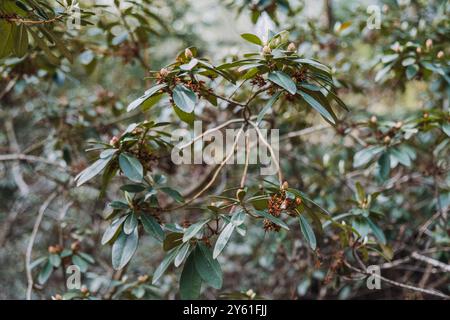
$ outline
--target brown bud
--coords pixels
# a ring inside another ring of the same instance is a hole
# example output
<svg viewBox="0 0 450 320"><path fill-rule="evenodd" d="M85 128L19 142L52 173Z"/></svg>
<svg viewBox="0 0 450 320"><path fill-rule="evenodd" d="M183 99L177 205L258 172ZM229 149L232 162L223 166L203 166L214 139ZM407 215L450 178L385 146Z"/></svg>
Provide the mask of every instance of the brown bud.
<svg viewBox="0 0 450 320"><path fill-rule="evenodd" d="M383 141L384 141L385 144L389 144L391 140L392 139L388 136L385 136Z"/></svg>
<svg viewBox="0 0 450 320"><path fill-rule="evenodd" d="M385 4L384 4L382 8L383 13L387 13L389 9L389 6Z"/></svg>
<svg viewBox="0 0 450 320"><path fill-rule="evenodd" d="M377 122L377 118L374 114L372 117L371 115L370 122L372 123L376 123Z"/></svg>
<svg viewBox="0 0 450 320"><path fill-rule="evenodd" d="M184 54L185 52L185 55L187 59L191 59L193 58L193 54L191 50L188 48L186 48Z"/></svg>
<svg viewBox="0 0 450 320"><path fill-rule="evenodd" d="M239 188L236 192L236 198L240 201L242 201L246 194L246 191L243 189Z"/></svg>
<svg viewBox="0 0 450 320"><path fill-rule="evenodd" d="M89 293L89 291L86 285L83 285L80 290L81 292L81 293L85 294Z"/></svg>
<svg viewBox="0 0 450 320"><path fill-rule="evenodd" d="M57 253L57 250L55 246L49 246L48 248L48 252L51 254L53 254Z"/></svg>
<svg viewBox="0 0 450 320"><path fill-rule="evenodd" d="M296 205L298 206L302 203L302 199L300 197L296 197L295 200Z"/></svg>
<svg viewBox="0 0 450 320"><path fill-rule="evenodd" d="M287 49L289 52L295 52L296 50L297 49L295 44L291 42L288 46Z"/></svg>
<svg viewBox="0 0 450 320"><path fill-rule="evenodd" d="M109 144L113 146L117 146L118 142L119 142L119 138L115 136L113 136L110 141Z"/></svg>
<svg viewBox="0 0 450 320"><path fill-rule="evenodd" d="M396 129L400 129L403 125L403 122L402 121L398 121L397 123L396 121L395 127Z"/></svg>
<svg viewBox="0 0 450 320"><path fill-rule="evenodd" d="M433 44L433 40L431 39L427 39L425 44L427 49L430 49L431 48Z"/></svg>
<svg viewBox="0 0 450 320"><path fill-rule="evenodd" d="M427 112L426 111L423 115L423 116L426 120L429 116L429 113Z"/></svg>
<svg viewBox="0 0 450 320"><path fill-rule="evenodd" d="M165 68L161 68L163 69L160 69L159 74L162 78L164 78L168 76L169 74L169 70Z"/></svg>
<svg viewBox="0 0 450 320"><path fill-rule="evenodd" d="M63 297L59 294L54 294L56 295L52 296L52 300L63 300Z"/></svg>
<svg viewBox="0 0 450 320"><path fill-rule="evenodd" d="M71 250L76 251L80 249L80 242L78 241L76 241L72 243L71 246Z"/></svg>
<svg viewBox="0 0 450 320"><path fill-rule="evenodd" d="M286 181L284 181L281 187L282 190L287 190L289 187L288 182Z"/></svg>
<svg viewBox="0 0 450 320"><path fill-rule="evenodd" d="M138 277L138 282L142 284L143 283L147 282L147 281L149 277L148 275L142 275Z"/></svg>
<svg viewBox="0 0 450 320"><path fill-rule="evenodd" d="M444 53L442 50L437 53L437 58L440 59L444 57Z"/></svg>
<svg viewBox="0 0 450 320"><path fill-rule="evenodd" d="M416 53L420 54L422 51L421 47L417 47L416 49Z"/></svg>
<svg viewBox="0 0 450 320"><path fill-rule="evenodd" d="M270 47L266 45L266 46L263 47L262 52L264 55L268 55L272 53L270 52L272 52Z"/></svg>

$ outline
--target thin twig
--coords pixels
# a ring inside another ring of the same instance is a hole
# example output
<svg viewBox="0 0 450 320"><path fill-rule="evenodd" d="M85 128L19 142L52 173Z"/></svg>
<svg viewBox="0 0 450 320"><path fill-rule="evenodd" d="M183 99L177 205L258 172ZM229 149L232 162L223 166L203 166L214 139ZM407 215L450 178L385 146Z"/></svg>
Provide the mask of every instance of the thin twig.
<svg viewBox="0 0 450 320"><path fill-rule="evenodd" d="M26 299L31 301L31 297L33 285L33 279L30 265L31 263L31 257L34 243L44 214L47 208L56 196L58 194L54 191L46 200L41 206L38 213L30 238L26 252L26 271L28 284L26 294Z"/></svg>

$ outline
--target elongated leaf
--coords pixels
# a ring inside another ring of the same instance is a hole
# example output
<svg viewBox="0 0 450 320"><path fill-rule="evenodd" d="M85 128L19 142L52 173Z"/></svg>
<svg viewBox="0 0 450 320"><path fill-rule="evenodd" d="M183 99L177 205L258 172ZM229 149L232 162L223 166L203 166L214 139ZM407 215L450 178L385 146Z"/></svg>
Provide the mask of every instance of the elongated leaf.
<svg viewBox="0 0 450 320"><path fill-rule="evenodd" d="M378 161L379 169L379 175L380 177L383 181L389 178L390 168L390 156L389 152L384 152L380 157Z"/></svg>
<svg viewBox="0 0 450 320"><path fill-rule="evenodd" d="M123 153L122 152L119 156L119 164L121 169L126 176L131 180L135 182L141 182L143 178L143 167L139 160L137 159L133 156Z"/></svg>
<svg viewBox="0 0 450 320"><path fill-rule="evenodd" d="M53 266L50 261L47 261L43 268L40 272L38 276L38 281L41 285L45 284L48 280L53 271Z"/></svg>
<svg viewBox="0 0 450 320"><path fill-rule="evenodd" d="M360 167L366 164L372 160L374 156L384 150L384 147L380 146L372 146L363 149L354 154L353 163L354 167Z"/></svg>
<svg viewBox="0 0 450 320"><path fill-rule="evenodd" d="M108 164L112 158L113 157L108 157L110 158L99 159L80 173L75 179L78 188L80 186L91 179L100 173Z"/></svg>
<svg viewBox="0 0 450 320"><path fill-rule="evenodd" d="M244 222L246 217L246 213L243 211L239 211L234 214L231 219L231 223L232 223L237 227L241 226Z"/></svg>
<svg viewBox="0 0 450 320"><path fill-rule="evenodd" d="M386 244L386 238L382 229L373 222L370 218L366 218L367 221L373 233L379 242L384 245Z"/></svg>
<svg viewBox="0 0 450 320"><path fill-rule="evenodd" d="M127 219L128 215L126 215L112 222L110 226L106 229L104 235L103 233L102 241L103 246L113 239L115 235L119 232L120 228L125 220Z"/></svg>
<svg viewBox="0 0 450 320"><path fill-rule="evenodd" d="M158 190L162 191L168 195L177 202L179 203L183 203L184 201L184 199L182 195L177 191L169 187L162 187Z"/></svg>
<svg viewBox="0 0 450 320"><path fill-rule="evenodd" d="M241 33L241 37L247 41L254 44L261 46L263 46L263 43L261 39L257 36L253 34L247 33L243 33L242 35Z"/></svg>
<svg viewBox="0 0 450 320"><path fill-rule="evenodd" d="M25 24L21 24L14 29L15 30L14 35L14 53L15 53L17 57L21 58L22 57L27 53L28 49L28 33Z"/></svg>
<svg viewBox="0 0 450 320"><path fill-rule="evenodd" d="M177 267L181 265L190 249L190 243L184 243L180 248L180 249L178 253L175 258L174 263L175 267Z"/></svg>
<svg viewBox="0 0 450 320"><path fill-rule="evenodd" d="M189 63L181 65L180 68L181 70L185 70L187 71L191 70L198 64L198 60L196 58L192 58L189 62Z"/></svg>
<svg viewBox="0 0 450 320"><path fill-rule="evenodd" d="M144 227L144 230L160 242L164 242L164 232L161 227L161 226L154 217L150 216L151 215L142 214L140 217L142 223Z"/></svg>
<svg viewBox="0 0 450 320"><path fill-rule="evenodd" d="M180 247L177 247L168 252L168 253L164 258L160 265L158 267L155 271L153 275L152 282L153 286L155 284L163 274L174 260L179 251Z"/></svg>
<svg viewBox="0 0 450 320"><path fill-rule="evenodd" d="M168 233L164 240L163 245L163 249L166 251L168 251L175 247L179 246L183 243L182 241L183 233L177 232Z"/></svg>
<svg viewBox="0 0 450 320"><path fill-rule="evenodd" d="M210 249L206 247L203 243L198 243L194 251L195 265L196 269L202 280L217 289L221 289L223 281L223 276L222 271L220 265L215 258L214 260Z"/></svg>
<svg viewBox="0 0 450 320"><path fill-rule="evenodd" d="M177 116L184 122L192 126L194 122L195 118L194 112L189 113L185 112L180 108L176 105L173 105L173 108Z"/></svg>
<svg viewBox="0 0 450 320"><path fill-rule="evenodd" d="M0 42L0 59L5 57L9 55L13 49L13 24L8 22L4 19L0 19L0 35L1 33Z"/></svg>
<svg viewBox="0 0 450 320"><path fill-rule="evenodd" d="M335 115L330 113L330 111L325 108L322 104L309 94L305 92L300 90L299 93L302 97L311 107L317 111L327 120L333 124L336 124L335 119Z"/></svg>
<svg viewBox="0 0 450 320"><path fill-rule="evenodd" d="M228 242L233 232L235 227L232 223L228 223L222 231L217 240L214 249L213 254L213 258L216 259L222 251Z"/></svg>
<svg viewBox="0 0 450 320"><path fill-rule="evenodd" d="M278 92L278 93L272 96L268 101L264 107L260 112L257 117L257 122L256 120L257 125L259 125L263 119L266 113L270 110L277 100L281 94L281 92Z"/></svg>
<svg viewBox="0 0 450 320"><path fill-rule="evenodd" d="M81 272L86 272L88 268L88 264L81 256L77 255L73 255L72 258L72 262L79 267Z"/></svg>
<svg viewBox="0 0 450 320"><path fill-rule="evenodd" d="M50 254L49 259L50 263L55 267L58 268L60 266L61 262L61 257L57 254Z"/></svg>
<svg viewBox="0 0 450 320"><path fill-rule="evenodd" d="M137 248L138 244L138 231L136 227L133 232L129 235L125 234L124 232L120 233L117 239L114 243L112 249L112 264L114 269L118 270L123 268L130 260L134 254Z"/></svg>
<svg viewBox="0 0 450 320"><path fill-rule="evenodd" d="M256 214L265 218L278 225L283 228L287 230L289 230L289 228L285 222L278 218L271 215L265 211L261 210L256 210L255 212Z"/></svg>
<svg viewBox="0 0 450 320"><path fill-rule="evenodd" d="M195 263L193 254L191 254L186 261L180 279L180 295L181 299L197 299L200 295L202 280L195 267Z"/></svg>
<svg viewBox="0 0 450 320"><path fill-rule="evenodd" d="M192 113L197 102L197 97L193 91L186 87L180 84L177 84L173 90L173 98L174 102L182 111L186 113Z"/></svg>
<svg viewBox="0 0 450 320"><path fill-rule="evenodd" d="M274 71L269 73L268 78L268 79L281 87L293 95L297 93L297 88L295 83L291 78L290 76L285 73L281 71Z"/></svg>
<svg viewBox="0 0 450 320"><path fill-rule="evenodd" d="M302 215L300 215L299 218L301 230L302 233L312 250L316 250L316 238L313 230L307 219Z"/></svg>
<svg viewBox="0 0 450 320"><path fill-rule="evenodd" d="M183 242L187 242L188 241L192 238L202 229L205 224L209 222L209 220L204 220L206 221L201 221L194 224L188 227L184 233L183 238Z"/></svg>
<svg viewBox="0 0 450 320"><path fill-rule="evenodd" d="M129 112L135 109L146 102L146 101L154 95L160 90L168 86L164 83L155 86L149 89L140 97L129 104L127 108L127 112Z"/></svg>
<svg viewBox="0 0 450 320"><path fill-rule="evenodd" d="M131 213L125 221L123 229L124 233L128 235L132 233L133 232L137 225L137 219L135 215L136 214Z"/></svg>

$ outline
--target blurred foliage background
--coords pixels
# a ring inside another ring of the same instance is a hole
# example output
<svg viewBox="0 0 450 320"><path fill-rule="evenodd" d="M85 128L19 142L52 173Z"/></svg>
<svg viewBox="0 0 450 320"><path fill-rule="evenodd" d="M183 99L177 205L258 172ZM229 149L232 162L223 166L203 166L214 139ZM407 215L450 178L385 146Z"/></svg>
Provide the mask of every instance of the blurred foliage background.
<svg viewBox="0 0 450 320"><path fill-rule="evenodd" d="M330 67L336 92L350 111L336 109L339 120L334 127L323 120L317 112L288 100L281 100L266 117L270 127L280 128L280 159L284 176L291 187L302 192L334 220L310 217L317 237L317 250L312 250L303 236L298 223L290 221L291 231L265 232L259 220L248 221L245 238L234 234L218 260L224 273L222 289L204 288L200 297L207 299L229 298L250 299L406 299L449 298L449 236L448 211L450 203L449 145L450 127L449 0L362 1L217 0L55 1L6 1L0 3L0 269L0 299L24 299L32 281L32 299L71 298L125 299L178 299L179 269L171 267L155 285L150 280L164 256L161 244L152 237L142 236L135 254L126 269L114 270L111 264L111 250L102 244L102 235L110 224L103 218L107 203L125 197L119 187L126 181L123 176L113 178L102 196L100 178L76 188L73 178L97 158L85 151L92 140L108 143L112 138L120 136L130 124L146 120L171 123L168 130L186 126L172 111L168 99L163 99L150 109L127 112L127 106L156 83L151 75L173 61L179 52L192 45L197 48L196 56L206 57L216 65L236 61L246 53L260 49L240 37L244 33L262 35L269 28L276 33L286 29L299 57L315 59ZM200 210L182 209L163 216L163 222L185 230L203 215L206 206L219 201L214 195L235 196L228 189L239 185L243 168L229 167L219 177L209 192L198 199ZM207 180L211 170L207 165L175 166L163 152L151 161L151 175L164 175L164 182L188 198L197 183ZM213 127L237 116L236 106L226 104L196 109L196 117ZM382 281L382 290L368 290L362 267L367 265L380 265L382 277L394 282ZM76 263L82 270L82 290L67 291L64 266ZM264 182L255 168L249 168L248 189L257 194ZM81 28L69 28L71 9L81 8ZM380 14L380 28L368 28L373 12L366 9L375 4ZM214 81L214 89L230 95L238 86ZM234 96L239 101L249 96L252 88L244 88ZM335 223L353 226L360 235L335 227ZM162 194L158 199L161 207L171 203L171 199ZM363 217L370 216L377 224L368 226Z"/></svg>

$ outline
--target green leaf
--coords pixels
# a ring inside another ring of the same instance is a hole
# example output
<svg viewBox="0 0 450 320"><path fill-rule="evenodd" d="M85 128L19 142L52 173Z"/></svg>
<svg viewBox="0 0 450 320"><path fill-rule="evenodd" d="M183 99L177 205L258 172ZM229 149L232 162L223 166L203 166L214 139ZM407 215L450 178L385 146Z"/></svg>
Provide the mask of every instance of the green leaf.
<svg viewBox="0 0 450 320"><path fill-rule="evenodd" d="M83 259L89 263L94 264L95 262L94 258L90 255L86 253L82 252L78 252L78 255L83 258Z"/></svg>
<svg viewBox="0 0 450 320"><path fill-rule="evenodd" d="M77 265L82 273L86 272L88 268L88 264L83 258L78 255L74 255L73 254L72 259L73 264Z"/></svg>
<svg viewBox="0 0 450 320"><path fill-rule="evenodd" d="M129 236L123 232L120 233L117 239L114 243L112 249L112 264L114 269L118 270L123 268L130 260L134 254L137 248L138 244L138 231L136 227L133 232Z"/></svg>
<svg viewBox="0 0 450 320"><path fill-rule="evenodd" d="M119 164L121 169L126 176L131 180L135 182L141 182L143 178L143 167L139 160L137 159L133 156L123 153L122 152L119 156Z"/></svg>
<svg viewBox="0 0 450 320"><path fill-rule="evenodd" d="M257 117L256 123L259 125L263 119L266 113L270 110L277 100L281 94L281 92L278 92L270 98L264 107L260 112Z"/></svg>
<svg viewBox="0 0 450 320"><path fill-rule="evenodd" d="M312 250L316 250L316 238L313 230L310 224L306 218L302 215L299 215L299 219L301 230L302 233Z"/></svg>
<svg viewBox="0 0 450 320"><path fill-rule="evenodd" d="M128 215L122 216L124 217L119 218L112 222L110 226L106 229L101 241L102 245L104 245L109 242L116 236L120 229L120 228L125 220L127 219Z"/></svg>
<svg viewBox="0 0 450 320"><path fill-rule="evenodd" d="M443 124L441 128L442 128L443 132L449 136L450 138L450 123L447 123Z"/></svg>
<svg viewBox="0 0 450 320"><path fill-rule="evenodd" d="M148 100L160 90L168 86L164 83L155 86L149 89L140 97L129 104L127 108L127 112L129 112L135 109L144 103Z"/></svg>
<svg viewBox="0 0 450 320"><path fill-rule="evenodd" d="M144 191L146 188L144 185L140 184L128 184L120 187L120 190L125 191L132 193L136 193Z"/></svg>
<svg viewBox="0 0 450 320"><path fill-rule="evenodd" d="M223 281L223 276L222 271L220 265L215 258L214 260L210 249L206 247L203 243L198 243L194 251L194 257L196 270L204 282L208 283L208 284L217 289L221 289Z"/></svg>
<svg viewBox="0 0 450 320"><path fill-rule="evenodd" d="M60 266L61 262L61 257L57 254L50 254L49 259L50 263L55 267L58 268Z"/></svg>
<svg viewBox="0 0 450 320"><path fill-rule="evenodd" d="M231 218L231 223L237 227L238 227L244 223L246 217L246 213L243 211L238 211L240 212L236 212Z"/></svg>
<svg viewBox="0 0 450 320"><path fill-rule="evenodd" d="M268 78L269 80L278 85L293 95L297 93L297 88L295 83L291 78L290 76L285 73L281 71L274 71L269 73Z"/></svg>
<svg viewBox="0 0 450 320"><path fill-rule="evenodd" d="M419 70L419 66L416 64L411 64L413 65L409 65L406 69L406 75L408 80L410 80L415 77Z"/></svg>
<svg viewBox="0 0 450 320"><path fill-rule="evenodd" d="M333 124L336 124L335 119L337 117L328 110L319 102L313 97L309 94L301 90L298 92L302 97L311 107L317 111L327 120Z"/></svg>
<svg viewBox="0 0 450 320"><path fill-rule="evenodd" d="M27 52L28 50L28 33L25 24L21 24L12 30L14 30L14 36L13 34L14 42L14 52L16 56L20 58L24 56Z"/></svg>
<svg viewBox="0 0 450 320"><path fill-rule="evenodd" d="M213 258L216 259L222 251L226 245L230 238L233 232L235 227L232 223L228 223L222 231L217 240L214 249L213 254Z"/></svg>
<svg viewBox="0 0 450 320"><path fill-rule="evenodd" d="M154 217L150 216L151 215L142 214L140 217L142 223L145 231L155 238L160 242L164 242L164 232L161 227L161 226Z"/></svg>
<svg viewBox="0 0 450 320"><path fill-rule="evenodd" d="M53 266L50 261L48 261L40 272L38 276L38 281L41 285L45 284L48 280L53 271Z"/></svg>
<svg viewBox="0 0 450 320"><path fill-rule="evenodd" d="M389 152L383 152L378 161L379 169L379 175L380 177L383 181L389 178L390 168L390 156Z"/></svg>
<svg viewBox="0 0 450 320"><path fill-rule="evenodd" d="M13 24L10 23L3 19L0 19L0 34L2 35L0 38L0 59L5 57L8 56L11 52L13 48L14 43L13 36Z"/></svg>
<svg viewBox="0 0 450 320"><path fill-rule="evenodd" d="M289 228L285 222L278 218L271 215L265 211L261 210L255 210L255 212L256 214L265 218L278 225L283 228L287 230L289 230Z"/></svg>
<svg viewBox="0 0 450 320"><path fill-rule="evenodd" d="M75 181L77 182L77 187L81 186L83 184L91 179L100 173L108 164L112 158L112 156L110 157L101 159L101 158L96 161L90 166L85 169L75 177Z"/></svg>
<svg viewBox="0 0 450 320"><path fill-rule="evenodd" d="M378 146L370 146L372 147L367 147L355 153L353 160L353 166L356 167L360 167L367 164L368 163L373 159L373 157L379 153L384 150L384 147Z"/></svg>
<svg viewBox="0 0 450 320"><path fill-rule="evenodd" d="M178 253L175 258L174 263L175 267L177 267L181 265L190 249L190 243L184 243L180 248Z"/></svg>
<svg viewBox="0 0 450 320"><path fill-rule="evenodd" d="M177 116L184 122L192 126L194 122L195 118L194 112L189 113L185 112L176 105L173 105L173 108Z"/></svg>
<svg viewBox="0 0 450 320"><path fill-rule="evenodd" d="M188 241L192 238L202 229L204 225L210 221L209 219L207 220L201 221L191 225L191 226L188 227L184 233L183 238L183 242L187 242Z"/></svg>
<svg viewBox="0 0 450 320"><path fill-rule="evenodd" d="M54 55L50 48L48 46L43 39L39 37L39 35L35 32L34 32L32 28L29 28L28 30L32 36L39 48L41 48L44 53L45 53L46 57L51 64L58 65L60 61L58 57Z"/></svg>
<svg viewBox="0 0 450 320"><path fill-rule="evenodd" d="M186 261L180 279L180 295L181 299L196 299L200 296L201 286L202 280L195 267L195 263L193 254L191 254Z"/></svg>
<svg viewBox="0 0 450 320"><path fill-rule="evenodd" d="M152 282L153 286L156 283L176 257L179 251L179 247L176 247L167 253L167 254L164 258L161 263L155 271L153 275Z"/></svg>
<svg viewBox="0 0 450 320"><path fill-rule="evenodd" d="M184 199L182 195L177 191L169 187L161 187L159 190L167 194L168 195L177 202L179 203L183 203L184 201Z"/></svg>
<svg viewBox="0 0 450 320"><path fill-rule="evenodd" d="M168 251L175 247L176 247L182 244L183 233L175 232L174 232L167 234L167 235L164 240L163 245L163 249L166 251Z"/></svg>
<svg viewBox="0 0 450 320"><path fill-rule="evenodd" d="M241 37L247 41L254 44L261 46L263 46L263 43L261 39L257 36L253 34L247 33L243 33L242 35L241 33Z"/></svg>
<svg viewBox="0 0 450 320"><path fill-rule="evenodd" d="M186 87L180 84L177 84L173 90L173 98L174 102L182 111L186 113L192 113L197 102L197 97L195 93L193 91Z"/></svg>
<svg viewBox="0 0 450 320"><path fill-rule="evenodd" d="M381 228L374 223L370 218L366 218L367 221L373 233L377 239L381 244L386 245L386 239L384 233Z"/></svg>
<svg viewBox="0 0 450 320"><path fill-rule="evenodd" d="M136 217L135 214L131 213L132 214L129 214L127 219L125 221L123 229L124 233L128 235L132 233L136 227L138 222Z"/></svg>
<svg viewBox="0 0 450 320"><path fill-rule="evenodd" d="M399 162L403 165L408 167L411 166L411 161L410 157L408 153L397 148L391 148L390 151L391 156L393 157Z"/></svg>
<svg viewBox="0 0 450 320"><path fill-rule="evenodd" d="M199 62L198 59L194 58L192 58L189 62L189 63L181 65L179 68L182 70L188 71L193 69L198 63Z"/></svg>

